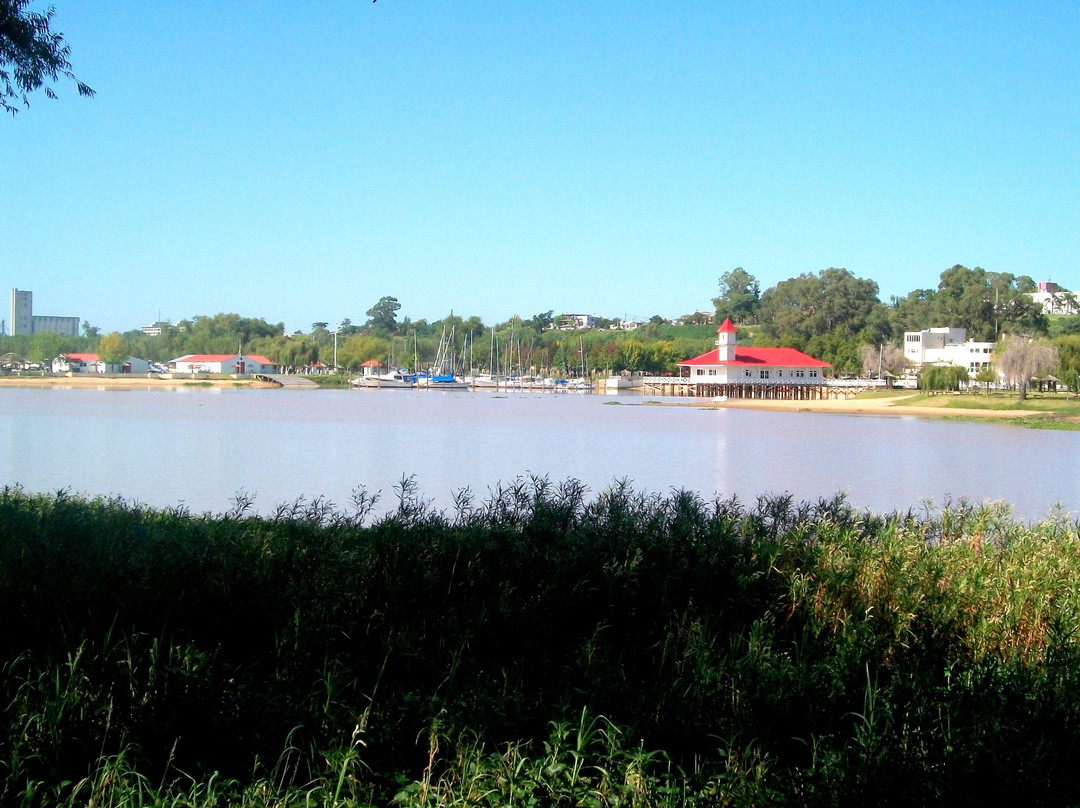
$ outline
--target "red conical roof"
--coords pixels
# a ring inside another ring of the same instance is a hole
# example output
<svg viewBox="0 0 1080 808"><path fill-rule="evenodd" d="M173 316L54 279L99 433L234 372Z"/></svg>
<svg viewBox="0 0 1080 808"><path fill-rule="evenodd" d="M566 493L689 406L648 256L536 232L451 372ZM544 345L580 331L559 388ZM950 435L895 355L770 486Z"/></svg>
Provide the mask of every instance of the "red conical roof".
<svg viewBox="0 0 1080 808"><path fill-rule="evenodd" d="M730 318L726 318L722 325L718 330L718 333L735 333L737 330L735 326L731 322Z"/></svg>

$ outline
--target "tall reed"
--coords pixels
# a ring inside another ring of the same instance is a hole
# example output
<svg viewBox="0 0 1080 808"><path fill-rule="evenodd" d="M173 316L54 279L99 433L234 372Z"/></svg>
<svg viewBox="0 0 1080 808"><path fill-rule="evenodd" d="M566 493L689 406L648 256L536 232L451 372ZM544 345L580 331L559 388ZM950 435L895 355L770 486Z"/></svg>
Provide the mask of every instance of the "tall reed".
<svg viewBox="0 0 1080 808"><path fill-rule="evenodd" d="M855 510L841 497L802 504L787 496L706 500L692 492L645 493L622 481L591 498L580 482L531 477L500 485L482 501L462 490L451 513L433 510L408 477L402 480L393 512L372 521L372 498L360 489L346 511L317 498L256 516L244 496L223 516L154 509L118 500L0 491L0 605L11 618L0 631L0 802L6 804L337 805L685 805L970 803L1012 796L1034 805L1080 800L1080 778L1073 765L1080 724L1080 540L1077 523L1060 512L1026 525L1000 503L947 502L940 508L881 515Z"/></svg>

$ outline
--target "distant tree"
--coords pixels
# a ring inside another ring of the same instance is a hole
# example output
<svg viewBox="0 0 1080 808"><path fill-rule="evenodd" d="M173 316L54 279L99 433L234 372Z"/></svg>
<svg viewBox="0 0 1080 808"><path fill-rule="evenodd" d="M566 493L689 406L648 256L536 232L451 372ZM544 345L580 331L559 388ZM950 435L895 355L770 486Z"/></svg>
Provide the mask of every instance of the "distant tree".
<svg viewBox="0 0 1080 808"><path fill-rule="evenodd" d="M975 377L975 381L983 385L985 393L988 397L990 392L990 385L996 382L998 378L997 372L992 364L987 364L979 369Z"/></svg>
<svg viewBox="0 0 1080 808"><path fill-rule="evenodd" d="M400 307L398 300L391 296L384 296L365 313L369 319L365 324L368 329L389 334L395 333L398 326L396 319L396 314Z"/></svg>
<svg viewBox="0 0 1080 808"><path fill-rule="evenodd" d="M619 363L622 369L633 371L641 371L646 369L647 351L645 344L637 339L623 339L620 346Z"/></svg>
<svg viewBox="0 0 1080 808"><path fill-rule="evenodd" d="M265 355L280 366L287 372L295 372L309 366L317 361L320 355L320 346L311 340L298 337L288 337L282 336L275 339L264 347Z"/></svg>
<svg viewBox="0 0 1080 808"><path fill-rule="evenodd" d="M100 328L92 326L88 320L84 320L82 323L82 328L83 336L91 339L95 339L99 336Z"/></svg>
<svg viewBox="0 0 1080 808"><path fill-rule="evenodd" d="M959 391L961 384L968 381L969 375L966 368L954 365L932 365L923 368L919 376L919 389L930 392Z"/></svg>
<svg viewBox="0 0 1080 808"><path fill-rule="evenodd" d="M727 317L736 322L746 323L754 320L760 303L760 287L757 279L741 267L735 269L720 276L719 283L719 296L713 299L717 320L721 323Z"/></svg>
<svg viewBox="0 0 1080 808"><path fill-rule="evenodd" d="M860 353L864 375L878 375L880 370L882 376L886 372L897 376L902 374L906 364L906 360L900 347L891 343L886 343L878 347L866 344L861 346Z"/></svg>
<svg viewBox="0 0 1080 808"><path fill-rule="evenodd" d="M485 327L481 318L476 315L463 319L459 326L463 333L473 335L474 337L482 335L487 329ZM398 330L401 331L401 326Z"/></svg>
<svg viewBox="0 0 1080 808"><path fill-rule="evenodd" d="M549 310L535 315L526 322L537 331L544 331L551 327L553 323L553 310Z"/></svg>
<svg viewBox="0 0 1080 808"><path fill-rule="evenodd" d="M1018 331L1030 334L1047 334L1048 324L1040 304L1033 301L1023 290L1033 285L1025 275L1019 278L1008 273L992 273L978 267L971 269L957 264L942 273L933 309L939 322L934 325L966 328L970 338L985 341L996 341L1002 332Z"/></svg>
<svg viewBox="0 0 1080 808"><path fill-rule="evenodd" d="M96 92L76 78L69 62L70 48L65 42L62 34L51 30L55 9L51 6L43 13L27 11L29 0L0 0L0 109L15 115L19 110L19 105L29 108L29 94L41 88L48 99L57 98L56 94L47 82L57 82L61 76L75 82L79 96L92 97Z"/></svg>
<svg viewBox="0 0 1080 808"><path fill-rule="evenodd" d="M1020 400L1026 399L1027 388L1033 378L1048 373L1058 365L1058 350L1054 345L1045 340L1032 339L1024 336L1010 335L1003 339L996 352L995 364L1008 383L1018 387Z"/></svg>
<svg viewBox="0 0 1080 808"><path fill-rule="evenodd" d="M123 363L131 356L130 347L124 338L117 332L112 332L101 337L97 347L97 353L101 361L108 365L114 365Z"/></svg>
<svg viewBox="0 0 1080 808"><path fill-rule="evenodd" d="M27 348L27 357L30 362L45 364L50 362L60 356L63 351L67 349L67 344L65 339L59 335L51 332L39 332L30 336Z"/></svg>
<svg viewBox="0 0 1080 808"><path fill-rule="evenodd" d="M916 289L904 297L892 297L888 311L888 319L892 333L899 335L906 331L919 331L939 326L935 302L937 292L933 289Z"/></svg>
<svg viewBox="0 0 1080 808"><path fill-rule="evenodd" d="M1057 348L1059 360L1057 374L1063 378L1070 373L1076 374L1080 372L1080 334L1069 334L1057 338L1052 341Z"/></svg>
<svg viewBox="0 0 1080 808"><path fill-rule="evenodd" d="M827 338L834 345L838 338L848 337L852 344L843 348L855 370L861 365L858 354L859 345L863 342L875 343L883 340L888 327L884 307L878 299L878 286L874 281L858 278L845 269L829 268L815 275L805 274L781 282L762 295L758 315L763 337L770 342L783 344L807 351L811 338ZM820 356L827 361L834 360Z"/></svg>
<svg viewBox="0 0 1080 808"><path fill-rule="evenodd" d="M387 362L390 346L389 340L366 334L353 334L340 343L338 353L338 362L341 367L354 370L358 369L363 362L374 359L383 362Z"/></svg>

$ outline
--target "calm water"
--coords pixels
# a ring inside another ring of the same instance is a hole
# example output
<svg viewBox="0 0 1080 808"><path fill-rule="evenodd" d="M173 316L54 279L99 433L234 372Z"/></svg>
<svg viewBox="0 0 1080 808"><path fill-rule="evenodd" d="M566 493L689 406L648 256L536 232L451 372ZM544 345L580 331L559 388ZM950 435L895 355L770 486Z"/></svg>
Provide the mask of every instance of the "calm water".
<svg viewBox="0 0 1080 808"><path fill-rule="evenodd" d="M641 490L665 493L678 487L751 501L759 494L789 492L802 501L845 492L853 504L878 511L922 507L927 500L1006 500L1023 519L1044 518L1057 502L1074 515L1080 510L1080 433L1030 430L991 424L951 423L907 417L876 417L649 406L640 398L539 394L486 394L394 391L160 390L137 391L0 389L0 483L47 492L65 489L84 494L114 494L158 507L183 503L193 511L228 511L238 493L254 496L257 510L268 513L280 504L320 495L345 508L357 487L382 492L381 506L388 507L403 476L414 475L426 499L449 509L454 491L468 486L480 500L496 484L534 473L554 481L578 478L595 493L624 478Z"/></svg>

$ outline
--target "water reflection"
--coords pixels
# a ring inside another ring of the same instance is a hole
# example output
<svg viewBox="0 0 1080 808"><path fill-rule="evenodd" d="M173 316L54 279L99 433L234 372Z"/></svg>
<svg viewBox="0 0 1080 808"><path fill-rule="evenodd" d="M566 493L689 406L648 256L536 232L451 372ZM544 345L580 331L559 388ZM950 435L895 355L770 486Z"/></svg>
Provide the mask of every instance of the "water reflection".
<svg viewBox="0 0 1080 808"><path fill-rule="evenodd" d="M261 513L297 499L322 496L344 506L358 485L383 494L383 507L392 505L394 486L413 474L422 492L439 508L451 508L455 491L467 487L481 500L496 486L530 474L585 482L593 494L624 478L638 488L663 494L678 487L750 503L760 494L789 492L799 500L814 500L845 492L854 504L880 511L920 507L924 501L1004 499L1024 518L1041 518L1058 502L1074 513L1080 506L1080 435L993 425L888 417L651 406L642 399L520 393L484 394L395 391L293 391L181 388L178 392L0 389L0 473L4 484L22 484L27 490L114 494L161 507L183 503L195 511L227 511L239 491L253 496Z"/></svg>

